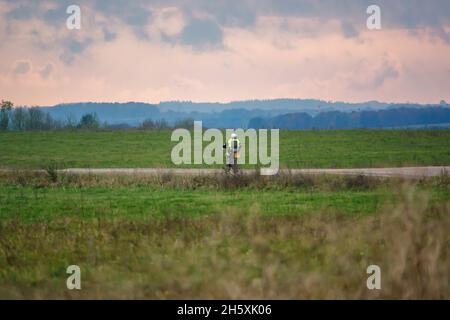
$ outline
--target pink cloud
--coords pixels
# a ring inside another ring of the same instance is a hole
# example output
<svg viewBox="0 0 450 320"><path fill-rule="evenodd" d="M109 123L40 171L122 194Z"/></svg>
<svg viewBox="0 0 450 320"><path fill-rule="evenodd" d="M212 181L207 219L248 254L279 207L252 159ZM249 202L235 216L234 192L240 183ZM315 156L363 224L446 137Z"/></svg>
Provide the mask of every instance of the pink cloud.
<svg viewBox="0 0 450 320"><path fill-rule="evenodd" d="M315 18L282 18L274 16L261 16L252 27L244 28L232 26L223 28L223 49L198 51L178 43L167 43L159 36L145 41L136 36L131 27L113 19L112 29L117 35L114 41L107 42L97 41L78 54L71 65L64 64L59 58L66 48L57 45L53 48L37 48L28 34L35 28L39 28L41 36L48 43L64 38L67 31L43 25L38 21L32 20L19 27L23 36L9 39L8 47L0 47L2 58L0 62L0 95L19 104L44 105L75 101L126 101L137 100L156 103L161 100L226 101L242 99L288 97L317 98L327 100L358 101L362 100L436 102L441 99L450 100L450 92L445 84L450 83L450 44L434 37L426 28L421 35L412 35L402 28L373 31L359 28L357 37L344 37L341 22L335 18L325 22ZM160 34L177 35L186 23L184 15L175 9L161 10L160 18L147 26L147 30ZM83 34L76 35L75 39L81 40L91 37L98 40L103 37L101 28L96 28L96 21L104 21L105 17L97 16L93 11L86 14L91 17ZM10 71L16 61L28 61L31 67L19 77L14 77Z"/></svg>

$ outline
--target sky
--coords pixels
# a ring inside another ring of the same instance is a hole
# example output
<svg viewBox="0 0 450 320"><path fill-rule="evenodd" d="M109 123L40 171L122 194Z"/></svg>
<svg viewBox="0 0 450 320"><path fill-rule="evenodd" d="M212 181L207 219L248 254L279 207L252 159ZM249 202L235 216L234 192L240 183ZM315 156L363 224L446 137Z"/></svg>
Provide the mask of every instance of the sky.
<svg viewBox="0 0 450 320"><path fill-rule="evenodd" d="M0 99L10 100L16 105L49 105L82 101L115 102L139 101L152 103L177 100L220 102L250 99L295 98L311 98L329 101L362 102L366 101L436 103L442 100L450 101L450 0L236 0L177 0L173 1L73 0L0 0ZM381 30L368 30L366 22L368 18L367 7L374 4L381 8ZM70 15L65 12L69 5L79 5L81 12L81 29L69 30L65 24Z"/></svg>

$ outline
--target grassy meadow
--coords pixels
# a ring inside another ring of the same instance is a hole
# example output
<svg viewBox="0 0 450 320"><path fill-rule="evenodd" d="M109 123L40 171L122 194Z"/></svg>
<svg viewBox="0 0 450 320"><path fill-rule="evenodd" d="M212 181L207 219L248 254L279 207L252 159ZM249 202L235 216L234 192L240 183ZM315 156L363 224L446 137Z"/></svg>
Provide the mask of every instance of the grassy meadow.
<svg viewBox="0 0 450 320"><path fill-rule="evenodd" d="M257 175L234 176L114 175L74 175L53 170L58 167L172 167L170 131L129 131L0 132L0 168L12 169L0 171L0 298L15 299L143 298L166 299L202 298L240 299L375 299L450 298L450 179L447 175L426 179L370 178L362 176L308 176L284 174L265 177ZM300 168L392 167L411 165L450 165L450 131L412 131L351 130L347 131L280 131L280 161L282 167ZM66 289L66 267L73 264L81 267L82 290ZM366 268L374 263L382 269L382 290L368 290ZM27 169L46 168L42 172Z"/></svg>
<svg viewBox="0 0 450 320"><path fill-rule="evenodd" d="M60 174L55 178L45 173L20 170L0 173L0 298L23 299L63 298L67 299L90 298L98 299L149 298L160 299L187 298L260 299L277 298L297 299L324 298L332 299L359 298L365 299L388 298L428 298L449 299L450 233L450 179L447 175L425 180L384 179L363 177L299 176L284 175L272 177L252 176L175 176L168 174L157 176L85 175ZM369 291L366 287L366 267L377 263L382 269L382 290ZM82 271L82 290L66 290L66 267L72 264L79 265Z"/></svg>
<svg viewBox="0 0 450 320"><path fill-rule="evenodd" d="M341 168L386 167L436 165L450 165L450 130L322 130L315 131L280 131L280 166L290 168ZM100 168L123 167L173 167L170 157L172 148L177 142L170 142L171 130L157 131L128 130L126 131L100 131L8 132L0 132L0 168L41 168L52 161L66 167Z"/></svg>

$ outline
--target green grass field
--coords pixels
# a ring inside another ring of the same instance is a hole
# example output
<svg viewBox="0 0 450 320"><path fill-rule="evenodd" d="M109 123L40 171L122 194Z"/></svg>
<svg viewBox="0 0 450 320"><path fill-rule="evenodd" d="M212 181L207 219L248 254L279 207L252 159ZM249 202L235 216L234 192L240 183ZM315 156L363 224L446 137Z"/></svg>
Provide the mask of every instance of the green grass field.
<svg viewBox="0 0 450 320"><path fill-rule="evenodd" d="M280 131L280 159L281 167L298 168L334 168L387 167L431 165L450 165L450 130L427 131L423 130L344 130L340 131ZM91 132L87 131L35 132L0 132L0 167L31 168L40 168L52 162L69 167L173 167L170 157L172 147L177 143L170 141L171 131L107 131Z"/></svg>
<svg viewBox="0 0 450 320"><path fill-rule="evenodd" d="M261 214L274 216L281 215L299 215L327 210L352 214L364 214L373 213L380 202L391 195L386 192L356 192L342 191L313 193L288 191L263 191L255 193L254 190L242 190L237 194L233 192L211 192L207 190L184 190L145 188L140 187L112 188L97 187L89 188L73 188L35 190L31 188L4 187L0 189L1 209L0 219L16 218L22 221L59 218L67 216L121 218L121 219L178 217L183 216L194 217L200 215L209 215L218 214L228 207L232 210L238 207L243 210L249 210L257 203Z"/></svg>
<svg viewBox="0 0 450 320"><path fill-rule="evenodd" d="M92 176L61 175L58 182L52 182L42 173L33 173L13 178L14 182L2 180L13 174L7 173L0 177L0 219L5 220L17 219L26 222L47 221L65 217L145 220L185 217L195 217L220 214L228 209L232 211L241 210L247 213L256 209L261 216L299 216L327 212L348 215L371 215L386 205L396 203L395 193L398 185L388 180L372 179L361 177L328 177L286 176L270 178L257 176L243 177L180 177L169 175L152 177ZM417 188L417 192L423 190L430 194L430 203L437 204L450 202L450 194L446 188L438 185Z"/></svg>
<svg viewBox="0 0 450 320"><path fill-rule="evenodd" d="M187 298L429 298L448 299L450 258L448 254L450 247L450 179L447 175L427 180L382 179L361 177L293 176L287 175L274 177L248 176L237 177L217 176L108 176L60 174L56 180L44 173L17 171L0 173L0 298L154 298L158 299ZM375 292L365 290L366 266L376 263L383 268L383 291ZM68 291L65 285L66 267L72 264L80 265L82 272L82 291Z"/></svg>
<svg viewBox="0 0 450 320"><path fill-rule="evenodd" d="M371 178L360 176L308 176L284 174L266 177L258 175L233 176L115 175L73 175L52 170L54 164L61 167L172 167L170 131L134 131L0 132L0 167L15 169L0 172L0 298L24 299L65 298L145 298L168 299L205 298L238 299L383 298L394 299L427 298L450 299L450 177L444 174L430 179ZM413 165L450 165L450 131L399 131L351 130L347 131L283 131L280 136L281 166L293 168L360 167L383 167ZM377 263L382 269L382 291L371 291L366 288L366 267ZM66 267L73 264L79 265L82 272L82 291L66 289ZM30 171L29 168L47 168L47 171Z"/></svg>

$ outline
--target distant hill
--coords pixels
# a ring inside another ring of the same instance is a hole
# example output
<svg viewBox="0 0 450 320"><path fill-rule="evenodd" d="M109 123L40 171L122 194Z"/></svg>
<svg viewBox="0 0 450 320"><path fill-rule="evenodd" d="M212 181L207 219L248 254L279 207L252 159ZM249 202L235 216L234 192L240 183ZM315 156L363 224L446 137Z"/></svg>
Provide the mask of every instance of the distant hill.
<svg viewBox="0 0 450 320"><path fill-rule="evenodd" d="M233 109L256 110L254 109L269 111L279 110L290 111L301 111L313 114L319 113L324 111L337 110L346 111L369 110L376 110L388 107L390 104L374 101L359 103L355 103L335 102L311 99L272 99L268 100L253 100L235 101L227 103L198 103L187 101L180 101L162 102L157 105L161 111L192 112L201 112L205 113L218 112Z"/></svg>
<svg viewBox="0 0 450 320"><path fill-rule="evenodd" d="M337 111L326 112L313 116L306 113L292 113L269 118L255 117L249 121L248 127L257 129L266 128L273 128L298 130L305 129L341 129L364 128L401 128L414 127L418 128L423 127L449 127L450 119L450 107L431 106L418 108L404 107L392 108L384 110L352 112L348 113Z"/></svg>
<svg viewBox="0 0 450 320"><path fill-rule="evenodd" d="M374 101L362 103L354 103L336 102L308 99L275 99L271 100L257 100L237 101L226 103L198 103L187 101L162 102L158 104L151 104L139 102L117 103L95 103L91 102L62 104L42 108L54 118L60 120L66 120L70 118L77 121L86 113L96 113L101 121L113 125L125 124L131 126L139 126L145 119L160 120L166 120L170 125L180 120L187 119L202 120L205 127L232 128L252 126L277 126L281 128L326 128L330 127L343 128L365 126L383 127L390 126L398 126L397 122L388 117L389 111L404 108L408 109L402 114L394 111L394 114L404 118L417 117L416 109L420 110L439 106L412 104L391 104ZM419 113L425 117L433 117L432 115L425 113ZM440 103L448 106L444 101ZM431 114L438 112L434 110Z"/></svg>
<svg viewBox="0 0 450 320"><path fill-rule="evenodd" d="M143 103L130 102L128 103L82 103L62 104L51 107L44 107L43 110L49 112L52 117L59 120L65 120L70 117L75 119L78 121L85 113L96 113L101 120L112 124L125 123L131 125L135 125L140 123L147 118L159 118L160 113L159 108L154 105Z"/></svg>

